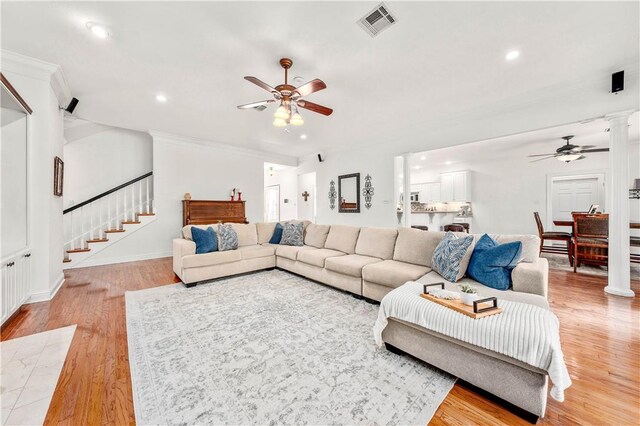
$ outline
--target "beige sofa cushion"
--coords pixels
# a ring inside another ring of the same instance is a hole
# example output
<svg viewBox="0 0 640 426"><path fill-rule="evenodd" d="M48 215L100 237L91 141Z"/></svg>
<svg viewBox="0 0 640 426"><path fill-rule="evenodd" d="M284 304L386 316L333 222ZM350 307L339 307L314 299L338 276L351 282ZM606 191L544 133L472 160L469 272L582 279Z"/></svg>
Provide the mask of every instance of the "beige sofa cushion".
<svg viewBox="0 0 640 426"><path fill-rule="evenodd" d="M306 250L314 250L315 248L307 246L295 246L279 245L276 249L276 255L282 257L292 260L297 260L297 256L299 251Z"/></svg>
<svg viewBox="0 0 640 426"><path fill-rule="evenodd" d="M312 250L303 250L299 251L297 257L297 261L316 266L323 268L325 265L325 259L331 258L345 256L345 253L339 251L328 249L316 249Z"/></svg>
<svg viewBox="0 0 640 426"><path fill-rule="evenodd" d="M263 244L268 243L273 235L276 226L276 222L269 222L267 223L261 222L255 224L257 233L258 244Z"/></svg>
<svg viewBox="0 0 640 426"><path fill-rule="evenodd" d="M250 245L248 246L239 247L238 251L240 252L243 260L249 259L253 259L262 257L275 256L275 249L273 246L269 245L264 246L260 245Z"/></svg>
<svg viewBox="0 0 640 426"><path fill-rule="evenodd" d="M325 268L332 271L359 278L362 277L362 268L367 265L374 263L382 262L382 260L376 257L365 256L356 254L327 258L325 262Z"/></svg>
<svg viewBox="0 0 640 426"><path fill-rule="evenodd" d="M203 254L187 255L182 258L182 264L183 268L201 267L210 266L233 262L241 260L241 252L238 250L229 250L227 251L219 251Z"/></svg>
<svg viewBox="0 0 640 426"><path fill-rule="evenodd" d="M539 258L540 238L536 235L518 235L516 234L512 235L490 234L488 235L500 244L517 241L522 242L522 257L519 262L533 263ZM481 235L476 236L477 241Z"/></svg>
<svg viewBox="0 0 640 426"><path fill-rule="evenodd" d="M393 260L425 266L431 267L433 252L437 246L436 240L441 240L442 236L438 235L433 235L435 232L423 231L418 229L404 228L398 229L398 235L393 256Z"/></svg>
<svg viewBox="0 0 640 426"><path fill-rule="evenodd" d="M308 225L304 239L304 244L318 248L323 248L328 235L330 229L330 225L318 225L313 223Z"/></svg>
<svg viewBox="0 0 640 426"><path fill-rule="evenodd" d="M324 247L330 249L337 250L347 254L354 254L357 241L360 230L359 227L340 225L332 225L325 243Z"/></svg>
<svg viewBox="0 0 640 426"><path fill-rule="evenodd" d="M254 245L258 244L256 225L253 223L249 224L231 223L232 228L236 231L238 238L238 246L240 247Z"/></svg>
<svg viewBox="0 0 640 426"><path fill-rule="evenodd" d="M355 253L361 255L375 257L386 260L392 259L398 233L396 229L390 228L385 228L363 227L360 232L355 250Z"/></svg>
<svg viewBox="0 0 640 426"><path fill-rule="evenodd" d="M362 276L364 280L394 288L398 287L408 281L414 281L431 271L431 269L424 266L390 260L385 260L378 263L374 263L364 266L362 272Z"/></svg>

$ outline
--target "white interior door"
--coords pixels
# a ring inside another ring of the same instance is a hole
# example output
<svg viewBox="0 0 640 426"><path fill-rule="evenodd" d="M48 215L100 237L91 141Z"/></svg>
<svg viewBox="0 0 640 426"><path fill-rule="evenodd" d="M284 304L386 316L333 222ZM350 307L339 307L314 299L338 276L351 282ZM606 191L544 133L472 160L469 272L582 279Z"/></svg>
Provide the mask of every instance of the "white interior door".
<svg viewBox="0 0 640 426"><path fill-rule="evenodd" d="M265 222L278 222L280 219L280 185L272 185L264 188L264 198L265 202L264 209L264 218Z"/></svg>
<svg viewBox="0 0 640 426"><path fill-rule="evenodd" d="M559 220L572 220L571 212L578 211L586 212L592 204L598 204L604 208L604 175L590 175L582 177L566 177L554 179L552 183L552 221ZM552 227L559 231L569 232L570 230L565 227Z"/></svg>

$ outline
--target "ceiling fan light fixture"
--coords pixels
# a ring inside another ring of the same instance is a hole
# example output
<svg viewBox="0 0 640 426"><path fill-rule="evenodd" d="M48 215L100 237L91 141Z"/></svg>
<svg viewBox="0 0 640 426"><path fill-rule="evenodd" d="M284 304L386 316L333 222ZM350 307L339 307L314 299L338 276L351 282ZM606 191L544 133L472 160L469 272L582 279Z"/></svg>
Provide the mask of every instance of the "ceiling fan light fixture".
<svg viewBox="0 0 640 426"><path fill-rule="evenodd" d="M569 154L567 155L561 155L555 158L558 160L567 163L577 160L581 157L581 154Z"/></svg>
<svg viewBox="0 0 640 426"><path fill-rule="evenodd" d="M293 114L290 120L290 124L295 126L299 126L304 124L304 121L301 115L297 112Z"/></svg>
<svg viewBox="0 0 640 426"><path fill-rule="evenodd" d="M285 120L289 119L289 112L285 106L281 104L277 109L274 115L275 118L278 119Z"/></svg>
<svg viewBox="0 0 640 426"><path fill-rule="evenodd" d="M286 127L287 123L285 119L279 118L275 118L273 122L273 125L276 127L283 128L281 127Z"/></svg>

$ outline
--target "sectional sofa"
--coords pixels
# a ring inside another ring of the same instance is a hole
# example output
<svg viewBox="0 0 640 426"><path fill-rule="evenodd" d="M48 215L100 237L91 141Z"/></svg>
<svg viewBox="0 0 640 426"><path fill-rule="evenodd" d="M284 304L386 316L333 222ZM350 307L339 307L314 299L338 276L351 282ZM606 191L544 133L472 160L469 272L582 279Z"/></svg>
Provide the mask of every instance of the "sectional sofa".
<svg viewBox="0 0 640 426"><path fill-rule="evenodd" d="M191 239L191 225L183 228L183 238L173 240L173 269L188 288L198 282L245 272L277 267L342 290L369 301L380 301L389 291L411 280L427 283L445 282L445 289L455 290L460 282L469 282L476 286L483 297L496 296L500 299L533 304L547 309L548 262L539 256L539 237L531 235L491 235L498 242L521 241L523 245L522 259L512 272L512 288L506 291L494 290L466 277L457 283L448 282L432 269L432 255L445 233L404 228L398 229L309 224L305 221L304 246L269 245L276 223L232 224L238 235L239 249L230 251L195 255L195 244ZM400 353L407 353L450 373L526 411L534 419L544 415L547 397L547 373L511 358L433 332L416 325L390 318L382 336L388 350Z"/></svg>
<svg viewBox="0 0 640 426"><path fill-rule="evenodd" d="M390 291L410 280L431 281L444 281L432 268L431 259L435 249L445 233L405 228L388 228L358 227L338 225L320 225L304 222L304 246L269 245L276 223L231 224L238 235L238 249L204 254L195 254L195 244L191 238L191 225L185 226L182 231L183 238L173 239L173 270L187 286L195 285L199 282L242 273L277 267L348 292L358 297L379 301ZM512 272L513 288L507 291L495 290L464 277L463 282L472 282L483 296L499 295L502 299L527 302L546 307L548 267L546 259L538 257L539 237L531 235L492 235L498 242L523 241L523 259ZM446 288L455 289L456 283L446 282ZM195 225L205 230L209 225Z"/></svg>

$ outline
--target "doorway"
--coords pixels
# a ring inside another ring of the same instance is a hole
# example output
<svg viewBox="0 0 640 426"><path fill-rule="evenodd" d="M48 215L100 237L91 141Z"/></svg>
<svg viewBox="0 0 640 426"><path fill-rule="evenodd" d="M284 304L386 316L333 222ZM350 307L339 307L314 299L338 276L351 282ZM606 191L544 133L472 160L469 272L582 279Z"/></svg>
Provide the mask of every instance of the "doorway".
<svg viewBox="0 0 640 426"><path fill-rule="evenodd" d="M264 187L264 222L280 222L280 185L272 185Z"/></svg>
<svg viewBox="0 0 640 426"><path fill-rule="evenodd" d="M550 181L548 214L547 215L548 225L544 228L567 232L571 232L565 227L557 227L553 225L553 221L558 220L572 220L571 212L584 212L588 211L591 205L596 204L600 206L599 211L604 211L605 203L605 173L594 173L591 174L560 176L551 177Z"/></svg>

